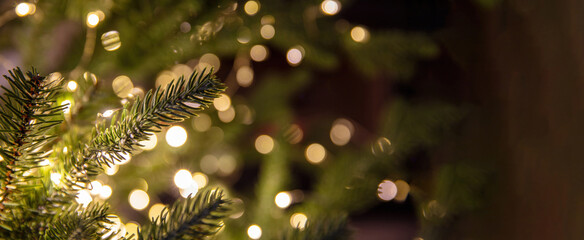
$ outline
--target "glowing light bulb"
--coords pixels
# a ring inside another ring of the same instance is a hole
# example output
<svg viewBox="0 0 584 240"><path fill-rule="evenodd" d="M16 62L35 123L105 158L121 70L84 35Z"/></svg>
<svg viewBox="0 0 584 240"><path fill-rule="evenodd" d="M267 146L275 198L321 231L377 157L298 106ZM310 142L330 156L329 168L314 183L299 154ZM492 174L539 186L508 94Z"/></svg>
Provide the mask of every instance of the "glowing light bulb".
<svg viewBox="0 0 584 240"><path fill-rule="evenodd" d="M187 137L187 133L186 131L183 127L179 126L173 126L167 130L166 136L166 140L168 144L172 147L179 147L186 143Z"/></svg>
<svg viewBox="0 0 584 240"><path fill-rule="evenodd" d="M301 230L305 228L307 224L307 220L308 220L306 215L302 213L295 213L291 216L290 220L290 223L293 228L296 228Z"/></svg>
<svg viewBox="0 0 584 240"><path fill-rule="evenodd" d="M113 191L111 187L108 185L103 185L100 191L99 196L99 197L103 199L107 199L111 196Z"/></svg>
<svg viewBox="0 0 584 240"><path fill-rule="evenodd" d="M248 87L252 84L254 75L253 69L251 67L247 66L243 66L239 68L236 73L236 79L238 84L243 87Z"/></svg>
<svg viewBox="0 0 584 240"><path fill-rule="evenodd" d="M106 51L114 51L120 48L122 44L121 39L119 35L119 32L114 30L115 31L111 31L104 33L101 37L101 41L103 46Z"/></svg>
<svg viewBox="0 0 584 240"><path fill-rule="evenodd" d="M318 164L324 160L326 156L326 152L325 148L321 145L317 143L313 143L307 147L305 152L305 156L308 161L313 164Z"/></svg>
<svg viewBox="0 0 584 240"><path fill-rule="evenodd" d="M106 110L102 115L103 117L108 118L112 116L114 112L113 110Z"/></svg>
<svg viewBox="0 0 584 240"><path fill-rule="evenodd" d="M225 123L228 123L232 121L235 117L235 109L231 106L225 111L218 111L218 116L221 121Z"/></svg>
<svg viewBox="0 0 584 240"><path fill-rule="evenodd" d="M208 177L204 174L200 172L195 172L192 178L193 180L197 185L199 189L204 187L206 186L208 181Z"/></svg>
<svg viewBox="0 0 584 240"><path fill-rule="evenodd" d="M249 227L247 233L250 238L254 239L258 239L260 238L262 234L262 230L261 229L258 225L254 224Z"/></svg>
<svg viewBox="0 0 584 240"><path fill-rule="evenodd" d="M260 30L261 37L268 40L273 38L275 35L275 30L274 26L267 24L268 25L263 25Z"/></svg>
<svg viewBox="0 0 584 240"><path fill-rule="evenodd" d="M24 3L19 3L15 8L15 10L16 14L20 17L22 17L33 14L34 13L36 9L36 5L32 3L28 3L22 2Z"/></svg>
<svg viewBox="0 0 584 240"><path fill-rule="evenodd" d="M244 6L244 10L246 13L247 14L251 16L255 15L259 10L260 6L258 2L254 1L247 1Z"/></svg>
<svg viewBox="0 0 584 240"><path fill-rule="evenodd" d="M187 188L190 186L193 181L190 171L189 171L185 169L181 169L175 174L174 178L174 182L177 187L182 189Z"/></svg>
<svg viewBox="0 0 584 240"><path fill-rule="evenodd" d="M65 114L70 113L70 109L72 105L72 102L69 100L66 100L62 101L60 105L66 107L63 110L63 111Z"/></svg>
<svg viewBox="0 0 584 240"><path fill-rule="evenodd" d="M155 203L149 210L148 215L151 220L154 220L159 217L166 206L165 205L160 203Z"/></svg>
<svg viewBox="0 0 584 240"><path fill-rule="evenodd" d="M144 146L139 147L144 150L150 150L154 149L157 143L157 136L153 133L150 134L152 135L149 135L147 140L140 141L139 144Z"/></svg>
<svg viewBox="0 0 584 240"><path fill-rule="evenodd" d="M133 83L129 77L124 75L121 75L117 77L112 81L112 88L114 92L117 96L121 98L125 98L129 96L131 94L134 87Z"/></svg>
<svg viewBox="0 0 584 240"><path fill-rule="evenodd" d="M90 194L96 196L94 195L99 195L99 194L101 191L102 187L102 183L96 180L97 181L93 181L90 183L91 187Z"/></svg>
<svg viewBox="0 0 584 240"><path fill-rule="evenodd" d="M129 202L132 208L136 209L137 210L142 210L148 206L149 202L149 197L147 193L145 191L137 189L135 189L130 193L129 198Z"/></svg>
<svg viewBox="0 0 584 240"><path fill-rule="evenodd" d="M261 45L254 45L250 50L250 55L251 59L257 62L259 62L263 61L267 58L268 54L268 50L265 46Z"/></svg>
<svg viewBox="0 0 584 240"><path fill-rule="evenodd" d="M135 237L131 238L132 240L135 239L138 234L138 229L139 231L140 227L138 224L132 222L128 222L130 223L125 224L125 228L130 236L131 235L133 234L134 236Z"/></svg>
<svg viewBox="0 0 584 240"><path fill-rule="evenodd" d="M104 169L106 174L111 176L118 172L119 167L118 165L112 164L111 166L107 166L107 164L104 168L106 169Z"/></svg>
<svg viewBox="0 0 584 240"><path fill-rule="evenodd" d="M94 28L99 24L100 20L99 15L93 12L92 12L88 14L87 17L86 23L89 28Z"/></svg>
<svg viewBox="0 0 584 240"><path fill-rule="evenodd" d="M50 178L54 185L59 186L61 182L62 175L58 173L51 173L50 176Z"/></svg>
<svg viewBox="0 0 584 240"><path fill-rule="evenodd" d="M274 145L274 141L270 136L266 135L261 135L257 137L255 143L255 147L258 152L262 154L266 154L270 153L273 149L275 144Z"/></svg>
<svg viewBox="0 0 584 240"><path fill-rule="evenodd" d="M350 140L354 131L354 127L353 125L349 120L340 118L342 119L338 119L334 122L332 127L330 131L330 138L332 142L336 145L341 146L346 145Z"/></svg>
<svg viewBox="0 0 584 240"><path fill-rule="evenodd" d="M368 41L369 39L369 31L365 28L361 26L354 26L356 27L352 28L350 34L352 39L356 42L358 42L363 43Z"/></svg>
<svg viewBox="0 0 584 240"><path fill-rule="evenodd" d="M396 184L389 180L383 180L378 186L378 196L381 200L385 201L389 201L395 198L397 194L397 189L398 191Z"/></svg>
<svg viewBox="0 0 584 240"><path fill-rule="evenodd" d="M292 66L296 66L299 65L303 58L303 52L300 48L297 47L289 49L286 55L288 63Z"/></svg>
<svg viewBox="0 0 584 240"><path fill-rule="evenodd" d="M199 60L199 65L197 66L201 65L200 68L197 68L198 71L202 71L203 69L201 63L204 63L206 66L211 67L213 68L214 72L218 71L221 65L221 64L220 60L218 56L212 53L207 53L203 55L202 55ZM211 69L206 69L209 70Z"/></svg>
<svg viewBox="0 0 584 240"><path fill-rule="evenodd" d="M83 190L79 190L76 196L76 198L75 200L84 207L85 207L93 200L88 190L82 189Z"/></svg>
<svg viewBox="0 0 584 240"><path fill-rule="evenodd" d="M292 202L292 197L290 193L286 192L279 192L275 197L275 201L276 205L280 208L287 208Z"/></svg>
<svg viewBox="0 0 584 240"><path fill-rule="evenodd" d="M213 102L213 106L219 111L226 111L231 105L231 100L229 96L225 94L221 94L218 98L215 98Z"/></svg>
<svg viewBox="0 0 584 240"><path fill-rule="evenodd" d="M329 15L334 15L340 11L341 5L339 1L335 0L326 0L321 3L321 10L324 14Z"/></svg>

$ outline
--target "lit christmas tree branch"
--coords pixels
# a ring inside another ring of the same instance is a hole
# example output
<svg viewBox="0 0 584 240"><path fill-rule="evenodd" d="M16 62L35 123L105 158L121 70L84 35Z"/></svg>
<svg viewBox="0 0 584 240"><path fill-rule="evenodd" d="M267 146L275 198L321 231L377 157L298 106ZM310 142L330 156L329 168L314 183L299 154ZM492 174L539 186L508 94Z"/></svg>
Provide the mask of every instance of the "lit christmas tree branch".
<svg viewBox="0 0 584 240"><path fill-rule="evenodd" d="M224 196L221 190L209 190L194 197L191 196L186 199L175 202L170 208L163 210L161 216L155 219L150 227L145 229L139 233L139 240L146 239L168 240L177 239L204 239L204 237L211 236L218 232L223 225L222 219L228 216L230 212L229 201L223 198Z"/></svg>

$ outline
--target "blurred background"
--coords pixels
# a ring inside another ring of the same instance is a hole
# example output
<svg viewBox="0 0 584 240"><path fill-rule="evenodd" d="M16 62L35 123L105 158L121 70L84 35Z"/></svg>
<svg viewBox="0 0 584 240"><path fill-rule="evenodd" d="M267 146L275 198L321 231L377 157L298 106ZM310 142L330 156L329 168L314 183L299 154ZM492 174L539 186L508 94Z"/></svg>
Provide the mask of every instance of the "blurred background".
<svg viewBox="0 0 584 240"><path fill-rule="evenodd" d="M584 239L583 153L584 133L584 69L584 1L465 0L387 0L383 1L319 0L286 1L282 0L221 1L189 0L53 0L22 1L5 0L0 3L0 73L18 66L65 79L67 94L60 101L72 103L69 134L86 135L97 120L108 117L149 90L158 87L164 88L170 81L210 67L229 89L199 116L156 133L139 151L98 177L80 201L108 201L119 216L121 229L130 232L159 214L164 206L207 187L222 187L233 200L235 210L216 239L276 239L286 232L323 224L341 232L348 230L352 239Z"/></svg>

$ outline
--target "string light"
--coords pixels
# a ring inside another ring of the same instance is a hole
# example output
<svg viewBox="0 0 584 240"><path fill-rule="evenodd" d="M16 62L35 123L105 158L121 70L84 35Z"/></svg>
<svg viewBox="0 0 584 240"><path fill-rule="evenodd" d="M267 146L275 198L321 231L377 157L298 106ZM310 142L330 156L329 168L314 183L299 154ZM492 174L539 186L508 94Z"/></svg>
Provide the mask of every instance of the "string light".
<svg viewBox="0 0 584 240"><path fill-rule="evenodd" d="M132 239L136 239L135 235L136 237L138 234L138 230L139 232L140 227L139 225L133 222L128 222L130 223L125 224L125 228L127 231L129 235L134 235L134 238L130 238Z"/></svg>
<svg viewBox="0 0 584 240"><path fill-rule="evenodd" d="M162 213L162 212L166 206L165 205L160 203L155 203L157 204L152 205L148 213L149 219L154 220L159 217Z"/></svg>
<svg viewBox="0 0 584 240"><path fill-rule="evenodd" d="M87 207L88 204L93 200L88 190L82 189L83 190L79 190L76 196L76 202L82 205L84 206L82 207Z"/></svg>
<svg viewBox="0 0 584 240"><path fill-rule="evenodd" d="M401 202L405 201L409 193L410 189L410 187L408 183L402 180L398 180L394 182L397 188L397 193L394 199Z"/></svg>
<svg viewBox="0 0 584 240"><path fill-rule="evenodd" d="M174 147L179 147L185 144L188 137L186 131L183 127L179 126L173 126L167 130L166 136L166 140L169 146Z"/></svg>
<svg viewBox="0 0 584 240"><path fill-rule="evenodd" d="M59 186L61 182L62 175L58 173L52 173L51 172L50 177L51 180L54 185Z"/></svg>
<svg viewBox="0 0 584 240"><path fill-rule="evenodd" d="M99 194L101 191L102 187L102 183L96 180L97 181L93 181L90 183L91 187L90 191L91 195L99 195Z"/></svg>
<svg viewBox="0 0 584 240"><path fill-rule="evenodd" d="M149 198L148 194L144 191L139 189L135 189L130 193L129 198L129 202L132 208L136 209L137 210L142 210L148 206L149 202Z"/></svg>
<svg viewBox="0 0 584 240"><path fill-rule="evenodd" d="M199 60L199 63L205 63L209 65L209 66L213 68L214 72L218 71L221 65L221 64L220 60L218 56L212 53L207 53L203 55L202 55ZM203 70L201 69L200 69L201 71Z"/></svg>
<svg viewBox="0 0 584 240"><path fill-rule="evenodd" d="M369 32L365 27L361 26L356 26L352 28L350 34L352 39L356 42L358 42L363 43L368 41L369 39Z"/></svg>
<svg viewBox="0 0 584 240"><path fill-rule="evenodd" d="M307 223L307 219L308 220L306 215L302 213L295 213L291 216L290 221L290 223L293 228L296 228L302 230L306 227Z"/></svg>
<svg viewBox="0 0 584 240"><path fill-rule="evenodd" d="M148 139L139 142L140 145L143 145L139 147L144 150L150 150L154 149L157 143L157 136L153 133L149 133L152 134L148 136Z"/></svg>
<svg viewBox="0 0 584 240"><path fill-rule="evenodd" d="M104 225L105 229L109 230L103 236L102 234L102 239L119 239L126 234L125 226L117 215L111 214L107 216L107 219L111 221L104 223Z"/></svg>
<svg viewBox="0 0 584 240"><path fill-rule="evenodd" d="M99 16L94 12L89 12L87 16L86 23L89 28L94 28L99 24L100 20Z"/></svg>
<svg viewBox="0 0 584 240"><path fill-rule="evenodd" d="M258 152L262 154L267 154L271 152L273 150L274 146L274 141L270 136L266 135L261 135L257 137L255 143L255 147Z"/></svg>
<svg viewBox="0 0 584 240"><path fill-rule="evenodd" d="M247 44L251 39L251 32L249 28L245 27L241 27L238 33L237 40L239 43L243 44Z"/></svg>
<svg viewBox="0 0 584 240"><path fill-rule="evenodd" d="M251 59L257 62L259 62L263 61L267 58L268 54L268 50L265 46L261 45L254 45L250 50L250 55Z"/></svg>
<svg viewBox="0 0 584 240"><path fill-rule="evenodd" d="M208 181L208 177L204 174L200 172L195 172L192 177L193 180L197 185L199 189L204 187L206 186Z"/></svg>
<svg viewBox="0 0 584 240"><path fill-rule="evenodd" d="M231 100L229 96L225 94L220 94L220 96L214 99L213 104L214 107L219 111L226 111L231 105Z"/></svg>
<svg viewBox="0 0 584 240"><path fill-rule="evenodd" d="M111 187L108 185L103 185L101 188L99 195L99 197L103 199L107 199L111 196L113 191Z"/></svg>
<svg viewBox="0 0 584 240"><path fill-rule="evenodd" d="M275 17L271 15L266 15L261 18L260 23L263 25L270 24L274 24L275 22Z"/></svg>
<svg viewBox="0 0 584 240"><path fill-rule="evenodd" d="M280 208L286 208L290 205L292 201L292 197L290 193L286 192L279 192L275 197L275 204Z"/></svg>
<svg viewBox="0 0 584 240"><path fill-rule="evenodd" d="M110 175L111 176L115 174L115 172L116 174L119 168L118 165L112 164L111 166L107 166L107 164L104 168L106 175Z"/></svg>
<svg viewBox="0 0 584 240"><path fill-rule="evenodd" d="M227 110L223 111L218 111L218 116L221 121L225 123L228 123L232 121L235 117L235 110L231 105Z"/></svg>
<svg viewBox="0 0 584 240"><path fill-rule="evenodd" d="M259 10L260 6L258 2L251 0L253 1L247 1L244 6L244 10L246 13L247 14L251 16L255 15Z"/></svg>
<svg viewBox="0 0 584 240"><path fill-rule="evenodd" d="M383 180L378 186L378 196L381 200L385 201L389 201L395 198L397 194L397 186L392 181L388 180Z"/></svg>
<svg viewBox="0 0 584 240"><path fill-rule="evenodd" d="M339 1L335 0L324 0L321 4L321 10L324 14L329 15L334 15L340 11L341 5Z"/></svg>
<svg viewBox="0 0 584 240"><path fill-rule="evenodd" d="M275 35L275 29L273 25L267 24L268 25L263 25L260 29L260 33L262 37L263 38L267 40L272 39Z"/></svg>
<svg viewBox="0 0 584 240"><path fill-rule="evenodd" d="M238 84L243 87L248 87L252 84L254 75L253 69L248 66L243 66L239 68L236 73L236 79Z"/></svg>
<svg viewBox="0 0 584 240"><path fill-rule="evenodd" d="M120 37L118 31L109 31L101 35L101 41L103 46L106 51L113 51L118 50L121 46L122 45Z"/></svg>
<svg viewBox="0 0 584 240"><path fill-rule="evenodd" d="M23 3L19 3L15 8L15 10L16 14L20 17L23 17L29 15L33 15L36 10L36 5L32 3L28 3L22 2Z"/></svg>
<svg viewBox="0 0 584 240"><path fill-rule="evenodd" d="M70 100L65 100L60 103L61 106L65 106L67 107L63 108L63 112L66 114L70 113L70 109L72 105L72 101Z"/></svg>
<svg viewBox="0 0 584 240"><path fill-rule="evenodd" d="M330 131L330 138L332 142L336 145L341 146L346 145L350 140L354 131L354 127L353 125L349 120L341 118L342 119L338 119L333 122L333 125Z"/></svg>
<svg viewBox="0 0 584 240"><path fill-rule="evenodd" d="M321 145L317 143L312 143L314 144L311 144L307 147L305 152L305 156L308 161L313 164L318 164L324 160L326 156L326 152L325 148Z"/></svg>
<svg viewBox="0 0 584 240"><path fill-rule="evenodd" d="M181 169L175 174L174 179L174 181L175 185L179 188L188 188L191 184L193 180L192 179L191 172L185 169Z"/></svg>
<svg viewBox="0 0 584 240"><path fill-rule="evenodd" d="M116 95L121 98L126 98L131 93L134 86L131 80L128 76L122 75L120 75L113 80L112 85L113 90Z"/></svg>
<svg viewBox="0 0 584 240"><path fill-rule="evenodd" d="M254 224L250 226L249 227L247 231L248 236L253 239L258 239L260 238L262 234L262 230L261 229L258 225Z"/></svg>
<svg viewBox="0 0 584 240"><path fill-rule="evenodd" d="M299 46L289 49L286 55L288 63L292 66L296 66L299 65L303 58L303 48Z"/></svg>

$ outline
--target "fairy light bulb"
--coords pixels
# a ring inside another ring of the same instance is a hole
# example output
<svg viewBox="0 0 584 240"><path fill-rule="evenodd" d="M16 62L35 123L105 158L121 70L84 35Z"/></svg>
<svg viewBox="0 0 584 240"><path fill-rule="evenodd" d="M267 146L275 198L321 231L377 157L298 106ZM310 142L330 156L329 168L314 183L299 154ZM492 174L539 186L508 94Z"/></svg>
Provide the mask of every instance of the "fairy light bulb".
<svg viewBox="0 0 584 240"><path fill-rule="evenodd" d="M340 2L336 0L326 0L321 3L321 10L324 14L329 15L333 15L337 14L340 10L341 6Z"/></svg>
<svg viewBox="0 0 584 240"><path fill-rule="evenodd" d="M168 144L172 147L179 147L185 144L188 136L186 131L183 127L179 126L173 126L167 130L166 136L166 140Z"/></svg>
<svg viewBox="0 0 584 240"><path fill-rule="evenodd" d="M85 207L93 200L89 191L84 189L83 189L79 191L78 192L75 200L84 207Z"/></svg>
<svg viewBox="0 0 584 240"><path fill-rule="evenodd" d="M260 6L258 2L253 0L251 1L247 1L244 6L244 10L246 13L247 14L251 16L256 15L259 10Z"/></svg>
<svg viewBox="0 0 584 240"><path fill-rule="evenodd" d="M288 62L291 66L295 66L299 65L303 58L304 57L303 50L299 47L300 46L296 47L289 49L286 55L287 60Z"/></svg>
<svg viewBox="0 0 584 240"><path fill-rule="evenodd" d="M150 150L154 149L157 143L157 136L153 133L151 133L146 140L140 141L139 144L143 146L140 146L140 148L144 150Z"/></svg>
<svg viewBox="0 0 584 240"><path fill-rule="evenodd" d="M265 25L263 25L260 29L260 34L262 37L263 38L267 40L272 39L275 35L275 29L273 25L267 24Z"/></svg>
<svg viewBox="0 0 584 240"><path fill-rule="evenodd" d="M262 234L262 230L261 229L258 225L254 224L249 227L247 233L250 238L254 239L258 239L260 238Z"/></svg>
<svg viewBox="0 0 584 240"><path fill-rule="evenodd" d="M15 11L18 17L24 17L28 15L34 14L34 13L36 9L36 5L32 3L31 3L21 2L23 3L19 3L15 8Z"/></svg>
<svg viewBox="0 0 584 240"><path fill-rule="evenodd" d="M225 94L220 94L220 96L214 99L213 102L213 106L219 111L226 111L231 105L231 100L229 96Z"/></svg>
<svg viewBox="0 0 584 240"><path fill-rule="evenodd" d="M91 187L90 191L91 195L99 195L99 194L101 191L102 187L102 183L96 180L97 181L93 181L90 183Z"/></svg>
<svg viewBox="0 0 584 240"><path fill-rule="evenodd" d="M175 174L174 178L174 182L177 187L183 189L188 188L191 184L193 180L191 175L190 171L189 171L185 169L181 169Z"/></svg>
<svg viewBox="0 0 584 240"><path fill-rule="evenodd" d="M149 197L147 193L145 191L137 189L135 189L130 193L129 198L129 202L132 208L136 209L137 210L142 210L148 206L149 202Z"/></svg>
<svg viewBox="0 0 584 240"><path fill-rule="evenodd" d="M103 185L100 190L99 197L102 199L107 199L111 196L113 191L111 187L108 185Z"/></svg>
<svg viewBox="0 0 584 240"><path fill-rule="evenodd" d="M296 228L302 230L306 227L308 218L307 217L305 214L301 213L295 213L291 216L290 221L290 223L293 228Z"/></svg>
<svg viewBox="0 0 584 240"><path fill-rule="evenodd" d="M279 192L275 197L275 201L276 205L280 208L286 208L290 205L292 201L292 197L290 193L286 192Z"/></svg>
<svg viewBox="0 0 584 240"><path fill-rule="evenodd" d="M307 147L305 152L305 156L308 161L313 164L318 164L324 160L326 156L326 150L322 145L317 143L313 143Z"/></svg>
<svg viewBox="0 0 584 240"><path fill-rule="evenodd" d="M257 137L255 143L255 147L258 152L262 154L267 154L271 152L273 150L274 146L274 141L270 136L266 135L261 135Z"/></svg>
<svg viewBox="0 0 584 240"><path fill-rule="evenodd" d="M159 217L166 206L165 205L160 203L155 203L157 204L152 205L150 209L149 210L148 215L151 220L153 220Z"/></svg>
<svg viewBox="0 0 584 240"><path fill-rule="evenodd" d="M389 201L395 198L397 194L398 189L395 183L389 180L383 180L378 186L378 196L381 200L385 201Z"/></svg>
<svg viewBox="0 0 584 240"><path fill-rule="evenodd" d="M94 12L92 12L88 14L86 19L86 23L89 28L94 28L99 24L100 20L100 18L98 14Z"/></svg>
<svg viewBox="0 0 584 240"><path fill-rule="evenodd" d="M356 26L352 28L350 34L352 39L356 42L363 43L368 41L369 39L369 32L365 27L361 26Z"/></svg>

